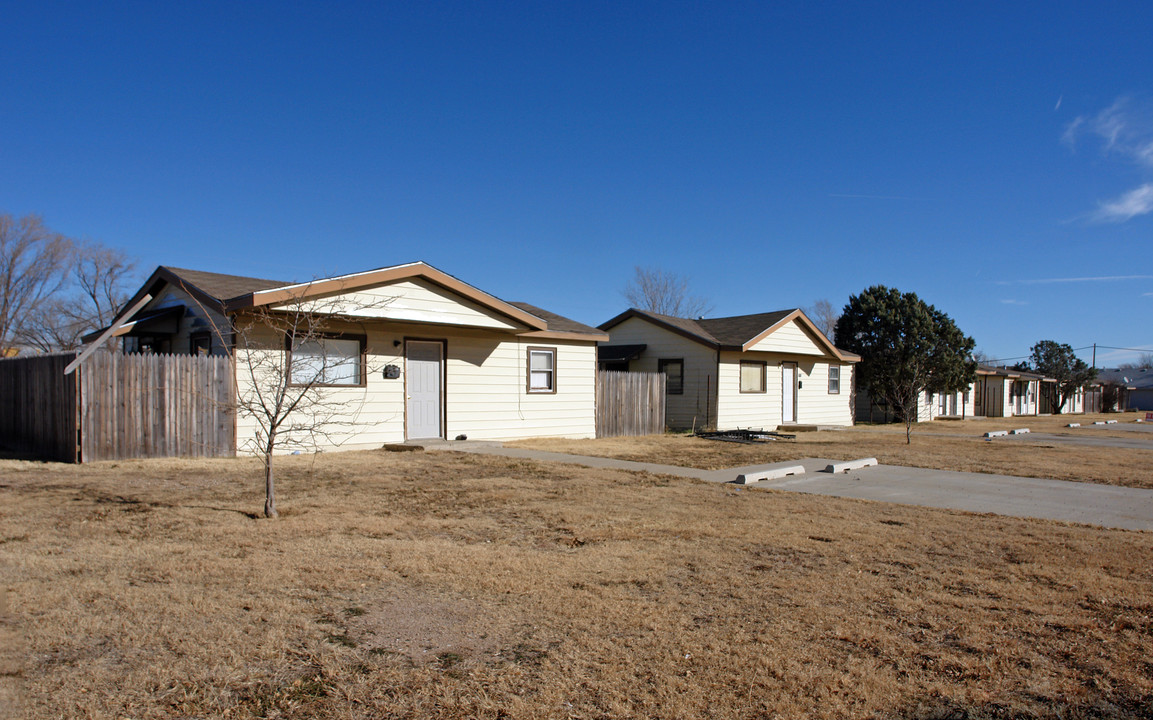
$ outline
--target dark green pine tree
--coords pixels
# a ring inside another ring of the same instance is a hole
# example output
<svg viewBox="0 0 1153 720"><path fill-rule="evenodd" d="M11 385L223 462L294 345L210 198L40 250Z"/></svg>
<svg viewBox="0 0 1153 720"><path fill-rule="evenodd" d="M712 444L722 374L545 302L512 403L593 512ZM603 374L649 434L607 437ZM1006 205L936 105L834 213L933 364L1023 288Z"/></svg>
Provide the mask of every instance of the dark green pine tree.
<svg viewBox="0 0 1153 720"><path fill-rule="evenodd" d="M976 378L976 362L971 358L976 342L963 334L946 314L923 302L913 293L902 293L895 289L877 285L851 297L836 325L837 346L862 356L856 372L858 386L867 391L874 400L887 404L898 418L905 423L907 444L911 442L911 426L916 421L922 392L955 392L964 390Z"/></svg>
<svg viewBox="0 0 1153 720"><path fill-rule="evenodd" d="M1097 370L1088 366L1084 361L1076 357L1070 345L1044 339L1035 344L1031 350L1031 364L1030 369L1057 381L1058 397L1054 413L1059 414L1066 401L1080 388L1093 381L1097 375Z"/></svg>

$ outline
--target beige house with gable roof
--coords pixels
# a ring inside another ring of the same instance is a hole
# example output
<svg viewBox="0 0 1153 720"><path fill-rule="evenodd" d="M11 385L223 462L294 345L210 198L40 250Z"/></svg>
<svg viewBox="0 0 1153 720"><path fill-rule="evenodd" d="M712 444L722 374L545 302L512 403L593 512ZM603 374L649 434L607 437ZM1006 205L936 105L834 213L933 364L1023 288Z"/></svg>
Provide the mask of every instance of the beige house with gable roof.
<svg viewBox="0 0 1153 720"><path fill-rule="evenodd" d="M667 376L666 423L672 429L713 428L722 430L744 428L769 430L792 425L847 426L853 423L851 404L854 366L860 357L835 347L800 309L731 317L691 320L631 309L598 326L611 337L599 347L599 364L605 370L664 372Z"/></svg>
<svg viewBox="0 0 1153 720"><path fill-rule="evenodd" d="M290 373L325 366L326 393L347 403L348 415L334 436L318 442L316 449L376 448L386 443L466 436L470 439L504 440L545 436L579 438L595 436L596 343L608 334L531 305L504 301L420 261L304 283L292 283L160 266L124 308L141 307L114 320L112 333L123 337L125 351L233 356L238 394L243 397L253 386L248 359L271 355ZM283 337L270 330L243 331L257 314L284 310L299 302L319 302L326 313L323 338L307 347L285 347ZM255 429L253 418L240 413L235 422L238 451L244 452Z"/></svg>

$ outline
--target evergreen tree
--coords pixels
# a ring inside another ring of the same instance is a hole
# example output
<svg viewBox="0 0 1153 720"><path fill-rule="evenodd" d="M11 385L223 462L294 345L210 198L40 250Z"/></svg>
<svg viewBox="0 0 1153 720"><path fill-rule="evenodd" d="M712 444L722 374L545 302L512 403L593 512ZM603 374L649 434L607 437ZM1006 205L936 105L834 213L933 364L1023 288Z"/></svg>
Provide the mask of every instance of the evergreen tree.
<svg viewBox="0 0 1153 720"><path fill-rule="evenodd" d="M1093 381L1097 375L1096 369L1090 367L1082 360L1076 357L1070 345L1044 339L1035 344L1031 350L1031 369L1057 381L1058 396L1054 413L1059 414L1066 401L1080 388Z"/></svg>
<svg viewBox="0 0 1153 720"><path fill-rule="evenodd" d="M857 383L875 400L887 404L906 427L906 440L911 443L911 425L916 422L921 392L962 392L976 377L976 362L971 358L976 342L963 334L946 314L925 303L914 294L878 285L850 298L836 325L837 346L860 355L862 359L856 369Z"/></svg>

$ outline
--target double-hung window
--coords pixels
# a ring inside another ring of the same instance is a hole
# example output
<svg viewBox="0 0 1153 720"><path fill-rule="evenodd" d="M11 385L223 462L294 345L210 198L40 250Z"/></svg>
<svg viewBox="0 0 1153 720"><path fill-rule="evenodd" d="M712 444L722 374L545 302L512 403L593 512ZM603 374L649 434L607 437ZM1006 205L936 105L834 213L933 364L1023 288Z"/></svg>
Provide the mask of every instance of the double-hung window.
<svg viewBox="0 0 1153 720"><path fill-rule="evenodd" d="M553 347L529 347L527 351L527 374L528 380L527 393L556 393L557 389L556 380L556 371L557 349Z"/></svg>
<svg viewBox="0 0 1153 720"><path fill-rule="evenodd" d="M666 394L678 395L683 394L684 382L684 370L683 359L662 359L658 361L658 372L664 373L666 377Z"/></svg>
<svg viewBox="0 0 1153 720"><path fill-rule="evenodd" d="M363 359L365 338L357 336L325 336L292 341L289 372L291 385L361 386L365 384Z"/></svg>
<svg viewBox="0 0 1153 720"><path fill-rule="evenodd" d="M828 394L840 394L840 366L829 365L829 371Z"/></svg>

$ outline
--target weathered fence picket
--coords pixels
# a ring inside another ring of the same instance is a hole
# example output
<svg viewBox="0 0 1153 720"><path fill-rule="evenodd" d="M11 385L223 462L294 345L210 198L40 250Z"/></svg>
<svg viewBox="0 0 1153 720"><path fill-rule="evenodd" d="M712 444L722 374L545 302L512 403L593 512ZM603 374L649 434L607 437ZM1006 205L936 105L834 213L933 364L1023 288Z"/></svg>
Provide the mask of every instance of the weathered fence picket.
<svg viewBox="0 0 1153 720"><path fill-rule="evenodd" d="M0 360L0 442L6 449L40 458L68 462L147 457L181 456L190 457L235 455L232 365L228 357L179 355L127 354L98 352L86 358L74 374L64 376L63 369L74 359L75 353Z"/></svg>
<svg viewBox="0 0 1153 720"><path fill-rule="evenodd" d="M598 371L597 378L596 437L632 436L664 433L665 429L665 405L666 375L661 373Z"/></svg>

